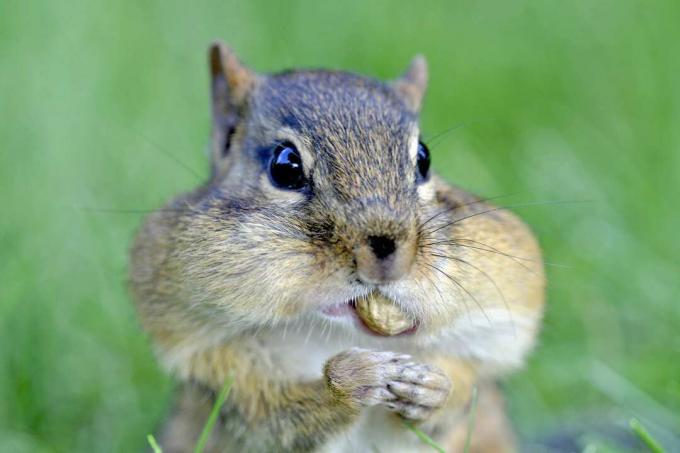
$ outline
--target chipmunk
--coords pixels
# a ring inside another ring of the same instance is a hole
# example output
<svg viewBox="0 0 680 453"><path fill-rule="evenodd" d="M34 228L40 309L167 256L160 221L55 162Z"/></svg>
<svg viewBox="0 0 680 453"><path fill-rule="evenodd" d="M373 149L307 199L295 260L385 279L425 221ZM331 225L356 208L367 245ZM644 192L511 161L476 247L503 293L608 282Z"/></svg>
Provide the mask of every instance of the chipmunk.
<svg viewBox="0 0 680 453"><path fill-rule="evenodd" d="M416 426L450 452L461 451L466 440L473 388L478 394L471 452L515 451L514 440L495 381L520 366L535 342L544 304L544 277L539 247L529 228L511 213L446 183L430 170L430 152L420 138L419 115L428 77L425 58L417 56L402 76L388 83L340 70L293 70L269 75L257 74L241 63L229 47L218 41L209 50L212 96L211 176L207 182L193 192L179 196L147 218L136 237L131 254L131 288L143 327L151 336L161 363L181 381L180 396L158 440L166 452L192 450L219 391L231 377L234 383L209 440L208 451L430 451L407 425ZM374 328L358 310L358 300L380 300L402 314L409 327L391 335Z"/></svg>

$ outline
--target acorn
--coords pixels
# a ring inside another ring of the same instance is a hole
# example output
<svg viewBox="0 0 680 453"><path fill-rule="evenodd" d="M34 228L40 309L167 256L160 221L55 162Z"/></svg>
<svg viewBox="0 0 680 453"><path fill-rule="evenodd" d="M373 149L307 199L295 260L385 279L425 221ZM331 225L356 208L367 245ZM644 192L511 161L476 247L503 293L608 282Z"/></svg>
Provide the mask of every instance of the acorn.
<svg viewBox="0 0 680 453"><path fill-rule="evenodd" d="M366 296L356 300L356 312L365 325L375 333L386 336L393 336L404 332L415 326L413 320L389 299L374 290Z"/></svg>

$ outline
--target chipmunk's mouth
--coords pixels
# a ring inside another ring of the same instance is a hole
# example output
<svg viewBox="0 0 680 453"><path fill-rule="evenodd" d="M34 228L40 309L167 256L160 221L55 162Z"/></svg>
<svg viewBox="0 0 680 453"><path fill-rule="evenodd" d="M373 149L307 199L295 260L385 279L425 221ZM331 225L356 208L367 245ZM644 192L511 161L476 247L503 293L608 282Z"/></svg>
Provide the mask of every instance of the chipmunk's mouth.
<svg viewBox="0 0 680 453"><path fill-rule="evenodd" d="M339 319L350 319L353 324L360 330L368 335L380 337L400 337L414 334L418 329L418 322L413 320L405 321L401 321L403 327L393 331L386 322L388 320L382 320L386 325L381 324L378 320L371 318L364 307L358 307L359 304L365 304L365 300L355 298L347 301L324 307L321 311L327 317Z"/></svg>

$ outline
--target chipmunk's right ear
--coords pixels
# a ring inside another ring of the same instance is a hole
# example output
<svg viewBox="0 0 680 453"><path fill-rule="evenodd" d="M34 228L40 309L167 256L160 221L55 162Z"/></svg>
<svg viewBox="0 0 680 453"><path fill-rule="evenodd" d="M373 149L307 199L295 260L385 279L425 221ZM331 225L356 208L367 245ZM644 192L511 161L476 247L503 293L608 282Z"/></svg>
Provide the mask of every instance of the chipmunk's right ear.
<svg viewBox="0 0 680 453"><path fill-rule="evenodd" d="M428 73L427 64L425 57L421 55L417 55L413 59L407 69L400 78L392 82L392 86L402 97L410 109L416 112L420 111L421 106L427 86Z"/></svg>
<svg viewBox="0 0 680 453"><path fill-rule="evenodd" d="M225 158L229 155L232 137L240 120L249 96L258 75L240 62L231 48L221 41L216 41L209 47L209 64L211 76L213 131L212 137L213 157L213 171L218 171L226 165Z"/></svg>

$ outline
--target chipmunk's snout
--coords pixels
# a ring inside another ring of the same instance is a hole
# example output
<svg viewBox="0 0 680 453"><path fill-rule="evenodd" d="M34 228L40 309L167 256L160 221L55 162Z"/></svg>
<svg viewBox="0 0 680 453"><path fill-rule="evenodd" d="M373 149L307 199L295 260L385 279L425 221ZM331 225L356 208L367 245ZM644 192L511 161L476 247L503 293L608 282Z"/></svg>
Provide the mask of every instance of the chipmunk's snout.
<svg viewBox="0 0 680 453"><path fill-rule="evenodd" d="M400 279L409 272L415 258L415 245L412 240L398 240L386 235L369 235L355 250L355 256L358 276L364 282L370 284L381 284Z"/></svg>
<svg viewBox="0 0 680 453"><path fill-rule="evenodd" d="M333 229L331 245L337 250L337 244L342 244L342 253L339 257L343 262L353 267L354 274L352 278L356 277L365 284L372 285L384 284L402 279L409 274L416 257L418 236L416 225L415 205L406 194L400 197L382 196L353 197L354 199L342 204L337 204L331 209L327 209L331 217L323 223L333 225ZM347 258L353 258L350 262Z"/></svg>

